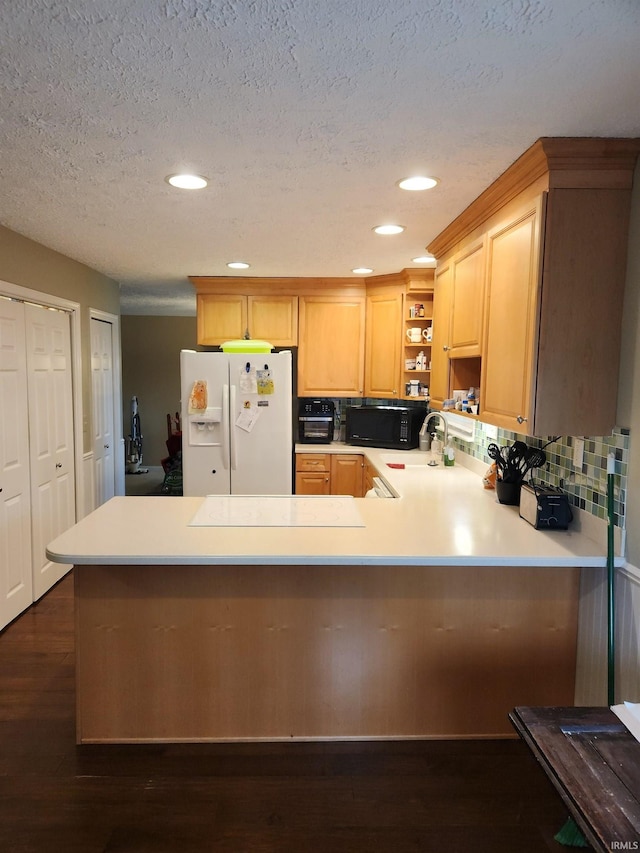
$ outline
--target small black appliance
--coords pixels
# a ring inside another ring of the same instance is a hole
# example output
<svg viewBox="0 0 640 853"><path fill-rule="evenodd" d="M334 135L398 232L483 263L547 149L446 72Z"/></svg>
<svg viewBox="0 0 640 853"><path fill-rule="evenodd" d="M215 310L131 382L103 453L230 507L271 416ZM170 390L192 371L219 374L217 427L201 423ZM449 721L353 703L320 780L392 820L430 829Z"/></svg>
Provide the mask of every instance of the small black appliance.
<svg viewBox="0 0 640 853"><path fill-rule="evenodd" d="M300 443L331 443L334 436L335 405L333 401L326 400L300 399L298 413L298 437Z"/></svg>
<svg viewBox="0 0 640 853"><path fill-rule="evenodd" d="M560 489L550 486L542 486L531 484L523 484L520 493L520 506L519 515L537 529L549 530L553 529L566 530L573 517L567 494Z"/></svg>
<svg viewBox="0 0 640 853"><path fill-rule="evenodd" d="M386 406L360 406L346 408L346 443L351 445L376 447L390 449L412 449L418 447L420 430L427 413L427 408L422 406L410 407Z"/></svg>

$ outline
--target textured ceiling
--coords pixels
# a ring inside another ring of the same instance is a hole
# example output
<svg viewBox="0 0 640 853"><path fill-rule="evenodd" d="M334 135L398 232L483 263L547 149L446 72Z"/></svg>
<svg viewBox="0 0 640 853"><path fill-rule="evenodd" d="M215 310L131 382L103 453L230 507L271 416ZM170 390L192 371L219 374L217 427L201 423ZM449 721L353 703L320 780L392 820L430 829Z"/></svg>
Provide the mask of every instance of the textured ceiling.
<svg viewBox="0 0 640 853"><path fill-rule="evenodd" d="M253 264L247 274L259 276L346 276L354 266L370 266L378 275L407 267L433 237L539 136L640 136L640 4L633 0L279 0L9 0L0 5L0 223L121 281L123 313L194 314L195 302L187 275L229 275L226 262L240 258ZM211 187L197 194L176 190L164 183L166 174L189 169L211 177ZM407 193L396 188L396 180L418 172L438 176L442 184L428 193ZM373 225L396 220L407 227L402 236L381 237L371 233Z"/></svg>

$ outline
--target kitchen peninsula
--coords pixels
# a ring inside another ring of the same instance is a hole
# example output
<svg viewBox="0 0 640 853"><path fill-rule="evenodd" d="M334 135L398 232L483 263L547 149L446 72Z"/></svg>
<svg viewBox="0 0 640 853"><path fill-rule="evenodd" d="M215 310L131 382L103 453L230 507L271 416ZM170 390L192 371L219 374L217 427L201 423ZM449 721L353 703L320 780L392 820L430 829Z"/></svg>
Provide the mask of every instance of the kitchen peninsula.
<svg viewBox="0 0 640 853"><path fill-rule="evenodd" d="M326 526L256 526L191 526L205 499L181 497L115 497L48 545L50 559L75 564L77 655L77 742L121 742L510 736L512 731L507 715L515 705L572 705L574 688L580 566L606 566L605 545L576 530L541 533L519 518L517 508L497 504L495 493L483 489L479 474L463 466L428 468L424 452L404 452L405 469L388 468L388 452L366 449L366 455L399 499L307 498L345 502L356 514Z"/></svg>

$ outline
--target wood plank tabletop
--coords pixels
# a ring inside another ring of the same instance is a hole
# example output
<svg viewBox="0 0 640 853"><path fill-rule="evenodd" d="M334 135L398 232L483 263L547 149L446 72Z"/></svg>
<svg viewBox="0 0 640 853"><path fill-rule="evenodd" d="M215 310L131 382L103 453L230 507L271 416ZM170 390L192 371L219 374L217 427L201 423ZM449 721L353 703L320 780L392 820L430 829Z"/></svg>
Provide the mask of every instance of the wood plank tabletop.
<svg viewBox="0 0 640 853"><path fill-rule="evenodd" d="M640 850L640 744L610 709L599 707L549 707L543 708L517 707L509 716L513 726L529 747L562 797L571 815L595 851Z"/></svg>

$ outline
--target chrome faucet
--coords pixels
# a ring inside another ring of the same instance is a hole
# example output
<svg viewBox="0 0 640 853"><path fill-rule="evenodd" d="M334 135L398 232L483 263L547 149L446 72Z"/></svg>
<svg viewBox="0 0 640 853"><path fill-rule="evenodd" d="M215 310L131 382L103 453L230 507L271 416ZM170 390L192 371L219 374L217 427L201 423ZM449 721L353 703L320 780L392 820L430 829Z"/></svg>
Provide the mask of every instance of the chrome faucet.
<svg viewBox="0 0 640 853"><path fill-rule="evenodd" d="M437 410L427 415L420 431L420 436L426 438L427 442L426 446L429 450L431 446L431 434L429 431L429 422L435 417L439 417L442 423L443 435L443 446L447 447L448 435L448 422L445 415Z"/></svg>

